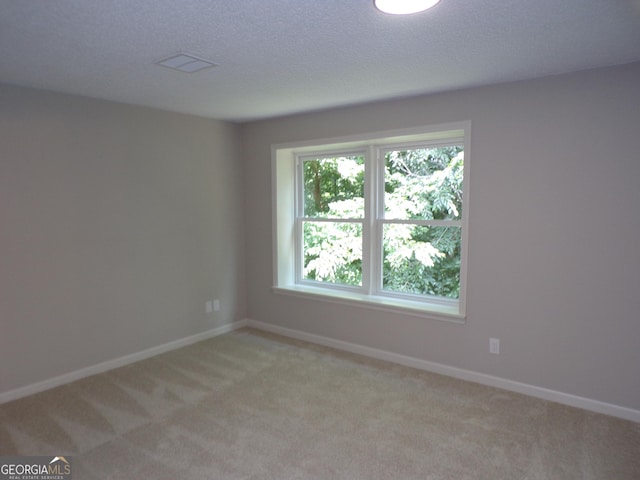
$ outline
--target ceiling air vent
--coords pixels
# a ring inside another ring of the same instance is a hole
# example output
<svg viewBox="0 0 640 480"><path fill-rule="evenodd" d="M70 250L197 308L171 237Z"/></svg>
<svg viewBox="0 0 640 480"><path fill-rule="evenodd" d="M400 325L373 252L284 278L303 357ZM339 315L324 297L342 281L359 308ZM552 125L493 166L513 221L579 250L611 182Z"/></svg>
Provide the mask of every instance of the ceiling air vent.
<svg viewBox="0 0 640 480"><path fill-rule="evenodd" d="M181 53L156 62L159 65L181 71L187 73L194 73L218 65L213 62L189 54Z"/></svg>

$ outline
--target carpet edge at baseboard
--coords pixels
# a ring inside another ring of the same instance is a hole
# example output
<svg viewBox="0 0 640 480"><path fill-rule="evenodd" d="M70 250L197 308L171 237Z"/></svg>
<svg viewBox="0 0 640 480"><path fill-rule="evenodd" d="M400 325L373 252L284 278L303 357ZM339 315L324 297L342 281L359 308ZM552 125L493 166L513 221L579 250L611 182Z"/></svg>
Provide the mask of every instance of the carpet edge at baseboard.
<svg viewBox="0 0 640 480"><path fill-rule="evenodd" d="M57 376L0 393L0 404L15 400L78 380L93 375L101 373L142 360L201 341L224 334L248 325L248 320L245 319L216 327L207 331L186 337L130 354L76 370Z"/></svg>
<svg viewBox="0 0 640 480"><path fill-rule="evenodd" d="M338 349L410 367L506 390L570 406L635 422L640 424L640 410L625 407L567 393L486 374L395 353L306 332L279 326L251 319L246 319L246 326L292 338Z"/></svg>

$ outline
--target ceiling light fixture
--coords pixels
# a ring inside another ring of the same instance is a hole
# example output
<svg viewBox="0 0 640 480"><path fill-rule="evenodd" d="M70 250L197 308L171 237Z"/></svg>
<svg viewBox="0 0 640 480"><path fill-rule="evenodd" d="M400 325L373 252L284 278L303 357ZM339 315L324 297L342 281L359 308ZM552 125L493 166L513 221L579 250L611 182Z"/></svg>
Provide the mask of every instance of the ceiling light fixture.
<svg viewBox="0 0 640 480"><path fill-rule="evenodd" d="M400 15L418 13L426 10L436 5L441 0L373 0L376 8L385 13Z"/></svg>

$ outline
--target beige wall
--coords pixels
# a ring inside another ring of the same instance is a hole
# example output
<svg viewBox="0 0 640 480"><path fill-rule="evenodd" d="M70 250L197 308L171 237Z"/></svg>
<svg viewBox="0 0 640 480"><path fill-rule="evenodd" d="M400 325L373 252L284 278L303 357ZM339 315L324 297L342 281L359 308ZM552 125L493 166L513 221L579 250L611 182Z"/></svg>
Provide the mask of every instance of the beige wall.
<svg viewBox="0 0 640 480"><path fill-rule="evenodd" d="M638 147L640 128L640 63L621 67L327 111L247 124L243 129L245 169L249 318L342 340L630 408L640 409L640 158ZM280 295L272 294L271 195L270 145L465 120L471 120L471 193L467 323L462 325ZM501 355L489 355L489 337L501 338Z"/></svg>
<svg viewBox="0 0 640 480"><path fill-rule="evenodd" d="M240 156L239 127L223 122L16 87L0 86L0 393L198 333L246 317L245 299L242 164ZM205 315L205 301L218 297L222 303L221 313Z"/></svg>

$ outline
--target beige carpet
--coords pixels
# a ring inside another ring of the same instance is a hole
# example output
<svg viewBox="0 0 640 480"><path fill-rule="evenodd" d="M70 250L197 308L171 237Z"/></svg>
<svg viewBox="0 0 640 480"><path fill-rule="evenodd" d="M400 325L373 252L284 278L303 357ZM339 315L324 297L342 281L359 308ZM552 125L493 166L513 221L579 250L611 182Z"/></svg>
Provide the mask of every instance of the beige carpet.
<svg viewBox="0 0 640 480"><path fill-rule="evenodd" d="M0 455L71 455L74 479L408 479L611 480L640 479L640 424L341 352L252 330L244 329L0 406Z"/></svg>

